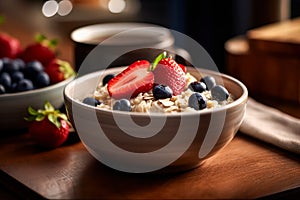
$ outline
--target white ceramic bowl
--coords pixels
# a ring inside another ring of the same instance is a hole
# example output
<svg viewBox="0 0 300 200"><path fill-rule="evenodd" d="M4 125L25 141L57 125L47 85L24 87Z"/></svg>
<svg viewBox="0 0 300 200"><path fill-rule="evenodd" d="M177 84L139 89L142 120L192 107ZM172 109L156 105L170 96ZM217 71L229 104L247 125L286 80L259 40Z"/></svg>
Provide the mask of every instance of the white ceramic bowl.
<svg viewBox="0 0 300 200"><path fill-rule="evenodd" d="M59 108L64 104L63 95L63 90L66 85L74 79L72 76L71 78L50 86L42 88L29 91L15 93L11 93L0 95L0 114L1 118L0 123L0 131L5 133L22 130L26 128L28 124L25 122L24 117L28 115L27 112L27 107L31 106L36 109L43 108L45 101L49 101L55 108Z"/></svg>
<svg viewBox="0 0 300 200"><path fill-rule="evenodd" d="M215 154L232 140L239 127L242 122L245 110L248 93L246 87L239 81L226 75L206 70L201 70L202 75L210 75L215 77L218 82L221 81L231 94L235 96L235 101L225 106L219 108L203 110L198 112L188 112L171 114L157 113L148 114L144 113L113 111L97 108L83 104L82 99L92 94L102 77L111 73L115 74L120 72L125 68L112 68L107 70L91 73L78 78L67 85L64 91L65 103L68 115L81 140L91 154L102 163L117 170L132 173L163 172L172 172L186 170L197 167L207 159ZM196 70L192 68L188 68L189 72L199 79L200 73Z"/></svg>

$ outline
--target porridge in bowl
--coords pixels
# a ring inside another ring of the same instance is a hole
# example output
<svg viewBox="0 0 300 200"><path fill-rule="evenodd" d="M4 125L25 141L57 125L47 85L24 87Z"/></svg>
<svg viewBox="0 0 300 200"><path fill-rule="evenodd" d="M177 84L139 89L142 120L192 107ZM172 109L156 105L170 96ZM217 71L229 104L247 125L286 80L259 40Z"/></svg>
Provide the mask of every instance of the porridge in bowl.
<svg viewBox="0 0 300 200"><path fill-rule="evenodd" d="M178 64L171 58L166 58L165 53L159 55L152 65L147 60L140 60L133 63L125 69L120 74L108 74L101 81L92 95L84 99L83 103L109 110L115 110L135 112L150 112L163 113L186 112L195 112L199 110L210 109L223 106L233 102L234 98L227 90L226 88L221 85L216 84L216 79L212 76L202 76L199 80L187 71L185 66Z"/></svg>

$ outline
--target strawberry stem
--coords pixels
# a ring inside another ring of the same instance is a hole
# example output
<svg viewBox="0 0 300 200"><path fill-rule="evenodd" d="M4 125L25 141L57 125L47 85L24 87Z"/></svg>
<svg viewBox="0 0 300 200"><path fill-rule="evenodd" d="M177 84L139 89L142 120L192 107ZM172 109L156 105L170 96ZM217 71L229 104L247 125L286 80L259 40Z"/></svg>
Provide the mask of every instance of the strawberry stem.
<svg viewBox="0 0 300 200"><path fill-rule="evenodd" d="M163 59L167 57L167 53L165 50L164 52L160 54L156 57L154 61L150 67L150 71L154 71L158 63Z"/></svg>
<svg viewBox="0 0 300 200"><path fill-rule="evenodd" d="M41 34L36 34L35 37L35 41L48 47L52 49L53 49L57 46L58 42L56 39L49 40L45 35Z"/></svg>

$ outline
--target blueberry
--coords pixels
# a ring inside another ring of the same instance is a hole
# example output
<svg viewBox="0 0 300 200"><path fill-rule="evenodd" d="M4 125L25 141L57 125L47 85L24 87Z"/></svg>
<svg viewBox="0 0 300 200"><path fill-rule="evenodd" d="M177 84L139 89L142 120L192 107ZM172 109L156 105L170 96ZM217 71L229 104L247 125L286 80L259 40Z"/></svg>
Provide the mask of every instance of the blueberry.
<svg viewBox="0 0 300 200"><path fill-rule="evenodd" d="M7 89L10 88L10 87L12 83L11 77L10 76L7 72L3 72L2 74L1 72L0 79L0 84L4 86L6 90Z"/></svg>
<svg viewBox="0 0 300 200"><path fill-rule="evenodd" d="M202 78L201 78L200 82L204 82L205 83L208 90L209 90L216 85L216 81L215 81L214 77L210 76L206 76Z"/></svg>
<svg viewBox="0 0 300 200"><path fill-rule="evenodd" d="M39 73L36 77L36 78L34 82L36 87L39 88L45 87L49 85L50 85L50 80L49 75L45 72L43 71Z"/></svg>
<svg viewBox="0 0 300 200"><path fill-rule="evenodd" d="M18 58L12 61L20 68L18 69L22 71L25 67L25 62L21 59Z"/></svg>
<svg viewBox="0 0 300 200"><path fill-rule="evenodd" d="M217 86L214 86L211 90L212 99L216 100L220 102L220 101L224 101L227 100L228 96L229 98L229 91L228 93L227 89L220 85L215 85Z"/></svg>
<svg viewBox="0 0 300 200"><path fill-rule="evenodd" d="M154 86L153 91L153 95L155 99L160 99L171 98L173 94L173 92L171 88L167 86L159 84L159 85Z"/></svg>
<svg viewBox="0 0 300 200"><path fill-rule="evenodd" d="M102 81L102 85L105 86L111 79L115 77L115 75L111 74L109 74L105 76Z"/></svg>
<svg viewBox="0 0 300 200"><path fill-rule="evenodd" d="M203 82L199 82L195 81L195 82L190 83L189 88L190 89L193 91L201 93L202 92L206 90L206 84Z"/></svg>
<svg viewBox="0 0 300 200"><path fill-rule="evenodd" d="M2 71L5 72L9 73L10 75L17 71L19 71L20 68L18 64L14 62L12 61L14 60L10 60L10 62L5 62L7 63L3 64L3 68Z"/></svg>
<svg viewBox="0 0 300 200"><path fill-rule="evenodd" d="M3 62L1 58L0 61L0 74L3 68Z"/></svg>
<svg viewBox="0 0 300 200"><path fill-rule="evenodd" d="M26 77L32 80L35 79L35 78L38 74L44 70L43 65L38 61L33 61L28 63L27 63L23 71L24 71L25 77Z"/></svg>
<svg viewBox="0 0 300 200"><path fill-rule="evenodd" d="M5 88L1 83L0 85L0 94L5 94L6 92Z"/></svg>
<svg viewBox="0 0 300 200"><path fill-rule="evenodd" d="M98 100L94 98L90 97L86 97L83 101L84 104L90 105L96 107L96 106L101 104L102 103Z"/></svg>
<svg viewBox="0 0 300 200"><path fill-rule="evenodd" d="M114 105L113 106L113 110L128 111L128 112L131 111L131 105L129 100L125 99L121 99L117 101L116 101Z"/></svg>
<svg viewBox="0 0 300 200"><path fill-rule="evenodd" d="M17 83L18 82L24 78L24 74L22 72L18 71L17 71L13 73L12 72L11 78L13 83Z"/></svg>
<svg viewBox="0 0 300 200"><path fill-rule="evenodd" d="M194 108L196 110L201 110L207 107L207 101L205 97L199 93L196 93L192 94L189 98L188 103L189 107Z"/></svg>
<svg viewBox="0 0 300 200"><path fill-rule="evenodd" d="M34 89L34 87L32 81L27 79L23 79L17 84L16 89L18 92L27 91Z"/></svg>

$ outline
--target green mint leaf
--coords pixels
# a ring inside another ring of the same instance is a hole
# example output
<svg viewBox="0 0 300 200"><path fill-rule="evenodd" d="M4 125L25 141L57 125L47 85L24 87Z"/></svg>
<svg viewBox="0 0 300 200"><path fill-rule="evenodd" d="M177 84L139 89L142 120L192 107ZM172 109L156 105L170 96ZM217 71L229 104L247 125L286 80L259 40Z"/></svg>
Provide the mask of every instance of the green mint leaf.
<svg viewBox="0 0 300 200"><path fill-rule="evenodd" d="M167 57L167 53L165 50L164 52L158 55L155 59L150 68L150 71L154 71L154 69L155 69L157 65L160 61L161 60Z"/></svg>

